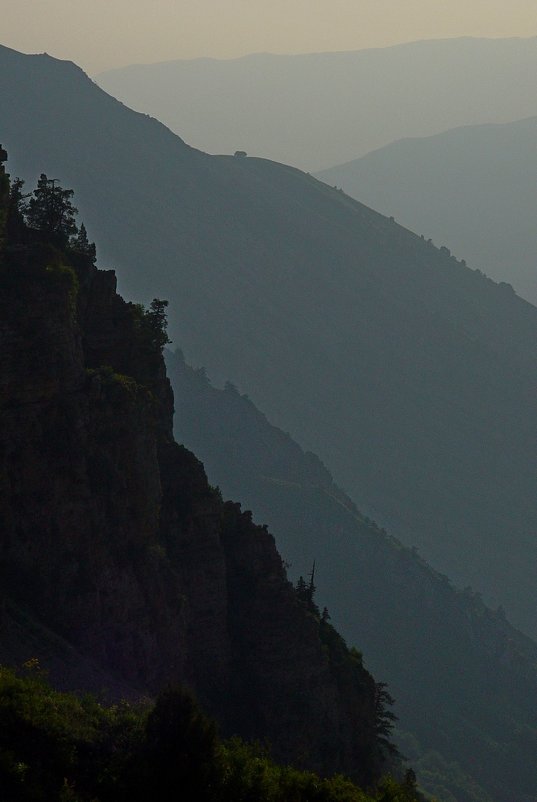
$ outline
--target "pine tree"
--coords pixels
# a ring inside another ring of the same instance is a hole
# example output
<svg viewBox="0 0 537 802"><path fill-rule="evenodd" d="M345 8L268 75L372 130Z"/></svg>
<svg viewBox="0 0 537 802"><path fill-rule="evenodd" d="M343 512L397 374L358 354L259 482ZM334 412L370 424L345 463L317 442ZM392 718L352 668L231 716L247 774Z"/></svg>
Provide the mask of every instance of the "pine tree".
<svg viewBox="0 0 537 802"><path fill-rule="evenodd" d="M90 257L94 265L96 261L96 247L94 243L90 243L87 236L87 232L84 224L82 223L76 236L72 237L69 244L72 250L73 250L86 255Z"/></svg>
<svg viewBox="0 0 537 802"><path fill-rule="evenodd" d="M391 754L397 754L397 749L390 739L397 716L389 709L394 703L394 699L388 691L386 682L377 682L375 685L375 728L378 744L387 752Z"/></svg>
<svg viewBox="0 0 537 802"><path fill-rule="evenodd" d="M78 211L71 201L74 194L73 190L65 190L57 183L57 179L49 179L46 174L41 174L36 188L33 192L33 196L25 205L24 209L28 226L46 234L60 246L66 246L69 238L77 233L77 227L75 217Z"/></svg>
<svg viewBox="0 0 537 802"><path fill-rule="evenodd" d="M171 342L167 334L167 316L166 309L168 306L168 301L155 298L151 303L149 308L145 313L145 317L152 336L153 345L162 350L165 345Z"/></svg>
<svg viewBox="0 0 537 802"><path fill-rule="evenodd" d="M320 617L319 609L314 600L316 589L314 582L315 574L315 560L312 569L309 575L309 582L304 581L304 577L300 576L295 587L295 591L300 601L305 605L308 610L316 616Z"/></svg>

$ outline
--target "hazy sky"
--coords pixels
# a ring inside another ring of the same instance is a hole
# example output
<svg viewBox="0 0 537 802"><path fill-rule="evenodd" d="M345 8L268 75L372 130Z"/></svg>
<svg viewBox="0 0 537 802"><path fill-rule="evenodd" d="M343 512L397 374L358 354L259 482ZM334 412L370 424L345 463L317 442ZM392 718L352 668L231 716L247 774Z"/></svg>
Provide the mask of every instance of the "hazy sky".
<svg viewBox="0 0 537 802"><path fill-rule="evenodd" d="M537 35L537 0L0 0L0 43L25 52L47 52L58 57L74 60L91 74L107 68L132 63L207 56L226 58L261 51L289 53L355 49L387 45L424 38L439 38L466 35L492 37Z"/></svg>

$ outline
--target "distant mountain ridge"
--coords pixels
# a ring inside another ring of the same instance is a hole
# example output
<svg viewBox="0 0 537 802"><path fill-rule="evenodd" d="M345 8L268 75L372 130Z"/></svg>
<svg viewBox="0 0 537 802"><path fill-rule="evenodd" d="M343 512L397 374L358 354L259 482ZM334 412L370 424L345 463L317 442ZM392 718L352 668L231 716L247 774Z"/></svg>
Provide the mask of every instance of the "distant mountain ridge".
<svg viewBox="0 0 537 802"><path fill-rule="evenodd" d="M481 269L496 280L510 282L520 294L532 303L537 304L537 235L535 225L537 214L537 169L535 156L537 152L537 116L519 121L493 125L468 126L444 132L433 137L401 140L356 160L322 171L317 177L331 185L336 184L353 197L388 215L393 215L398 222L432 239L438 245L449 245L458 257L465 258L471 267Z"/></svg>
<svg viewBox="0 0 537 802"><path fill-rule="evenodd" d="M411 761L425 790L438 799L471 802L529 796L537 784L537 770L528 755L537 745L537 645L512 628L501 611L488 610L479 598L469 592L455 591L446 577L432 570L420 557L363 516L333 480L329 472L315 455L304 452L290 436L270 424L251 401L228 383L223 391L212 386L204 372L189 368L180 352L166 354L167 369L175 393L175 437L195 451L204 462L210 481L219 485L225 495L240 497L257 519L268 525L293 578L308 574L315 561L318 604L328 606L333 622L350 643L360 644L366 665L378 676L386 679L397 703L402 751ZM519 750L521 727L526 732L527 748Z"/></svg>
<svg viewBox="0 0 537 802"><path fill-rule="evenodd" d="M121 290L138 302L161 296L170 300L170 335L194 366L204 365L217 383L229 379L245 390L274 422L323 459L363 511L409 545L415 544L429 561L461 586L472 585L495 607L502 603L511 619L529 634L536 634L536 586L537 472L534 376L537 365L537 310L517 297L508 287L497 285L378 213L291 167L251 158L211 157L189 147L158 122L131 111L105 94L76 67L47 57L26 57L0 49L0 139L9 148L12 173L30 179L43 170L76 189L78 206L104 260L117 266Z"/></svg>
<svg viewBox="0 0 537 802"><path fill-rule="evenodd" d="M131 66L105 72L95 77L100 86L130 106L157 117L193 145L212 153L233 153L238 149L313 171L353 159L402 137L430 135L460 125L507 121L537 114L534 86L537 75L537 39L477 39L469 38L421 41L388 47L346 52L289 55L255 54L231 60L200 59Z"/></svg>

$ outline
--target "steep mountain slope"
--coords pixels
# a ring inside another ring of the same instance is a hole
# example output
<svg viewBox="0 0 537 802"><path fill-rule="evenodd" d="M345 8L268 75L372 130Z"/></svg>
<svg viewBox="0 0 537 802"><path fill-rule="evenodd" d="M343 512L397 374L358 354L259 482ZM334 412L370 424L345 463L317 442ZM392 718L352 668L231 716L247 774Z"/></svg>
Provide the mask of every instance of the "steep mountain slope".
<svg viewBox="0 0 537 802"><path fill-rule="evenodd" d="M507 124L465 127L443 133L434 137L402 140L354 161L324 171L317 176L331 185L338 185L352 196L385 214L395 216L398 222L433 239L436 244L449 244L456 254L497 280L511 282L520 295L537 304L537 236L535 226L537 207L536 181L537 117Z"/></svg>
<svg viewBox="0 0 537 802"><path fill-rule="evenodd" d="M5 216L0 214L0 596L0 661L4 663L32 643L26 658L39 658L58 684L85 688L99 681L95 671L84 679L86 663L133 689L132 693L153 693L168 682L189 683L225 732L269 740L280 759L311 766L323 772L344 771L366 785L375 779L384 764L383 747L376 734L383 717L374 680L336 634L307 610L288 582L272 536L232 502L225 503L208 484L201 462L171 437L173 400L161 353L161 330L150 315L116 295L114 272L96 270L90 257L75 250L59 251L48 234L14 226L11 212L4 241ZM3 169L0 163L0 207L5 206Z"/></svg>
<svg viewBox="0 0 537 802"><path fill-rule="evenodd" d="M493 40L465 38L411 43L380 49L290 56L257 54L231 60L202 59L132 66L103 73L95 79L107 91L135 109L154 115L191 143L212 153L232 153L238 149L314 171L357 157L404 136L430 135L459 125L510 121L537 113L534 85L537 74L537 38Z"/></svg>
<svg viewBox="0 0 537 802"><path fill-rule="evenodd" d="M349 498L335 485L328 471L312 453L304 453L289 435L272 426L247 398L229 384L224 391L213 388L203 372L190 369L179 352L167 355L168 374L174 388L176 410L174 427L176 436L202 458L210 478L225 494L240 496L258 519L267 523L294 578L308 574L315 559L319 605L327 604L333 621L350 643L361 644L367 664L377 676L385 677L397 701L396 710L400 719L402 751L410 758L425 789L442 800L530 799L537 784L537 767L530 755L537 747L537 646L510 626L501 610L494 612L484 606L479 597L454 590L447 578L433 571L414 551L407 549L359 513Z"/></svg>
<svg viewBox="0 0 537 802"><path fill-rule="evenodd" d="M103 93L77 67L43 56L25 57L4 49L0 53L1 139L12 149L12 172L28 178L42 170L77 190L78 205L105 258L117 266L122 288L135 300L146 301L156 295L170 300L170 333L193 365L204 365L217 382L229 379L246 390L272 420L329 463L336 479L364 510L405 542L417 545L424 556L458 583L482 591L493 606L502 603L516 624L536 634L537 531L537 457L534 446L537 424L534 378L537 361L537 310L398 225L297 170L258 159L208 156L192 149L157 122L129 110Z"/></svg>

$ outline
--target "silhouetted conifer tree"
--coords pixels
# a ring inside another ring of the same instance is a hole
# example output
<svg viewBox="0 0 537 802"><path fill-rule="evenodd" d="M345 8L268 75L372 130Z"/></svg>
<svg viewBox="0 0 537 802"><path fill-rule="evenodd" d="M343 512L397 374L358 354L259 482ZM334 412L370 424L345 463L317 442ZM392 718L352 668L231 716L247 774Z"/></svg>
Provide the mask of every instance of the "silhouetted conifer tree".
<svg viewBox="0 0 537 802"><path fill-rule="evenodd" d="M153 344L161 350L167 344L171 342L167 334L167 316L166 309L168 306L168 301L155 298L151 303L149 308L145 314L146 320L153 336Z"/></svg>
<svg viewBox="0 0 537 802"><path fill-rule="evenodd" d="M71 201L75 191L64 189L57 183L57 179L49 179L46 174L41 174L37 186L29 200L25 205L24 209L28 226L46 234L61 246L65 246L69 238L77 233L75 218L78 211Z"/></svg>
<svg viewBox="0 0 537 802"><path fill-rule="evenodd" d="M70 247L74 250L84 254L90 257L94 265L96 261L96 247L94 243L90 243L87 236L87 232L84 224L82 223L78 232L70 241Z"/></svg>
<svg viewBox="0 0 537 802"><path fill-rule="evenodd" d="M397 717L390 708L394 703L394 699L388 691L386 682L377 682L375 686L375 727L378 743L387 752L393 754L397 754L397 749L393 743L389 740Z"/></svg>

